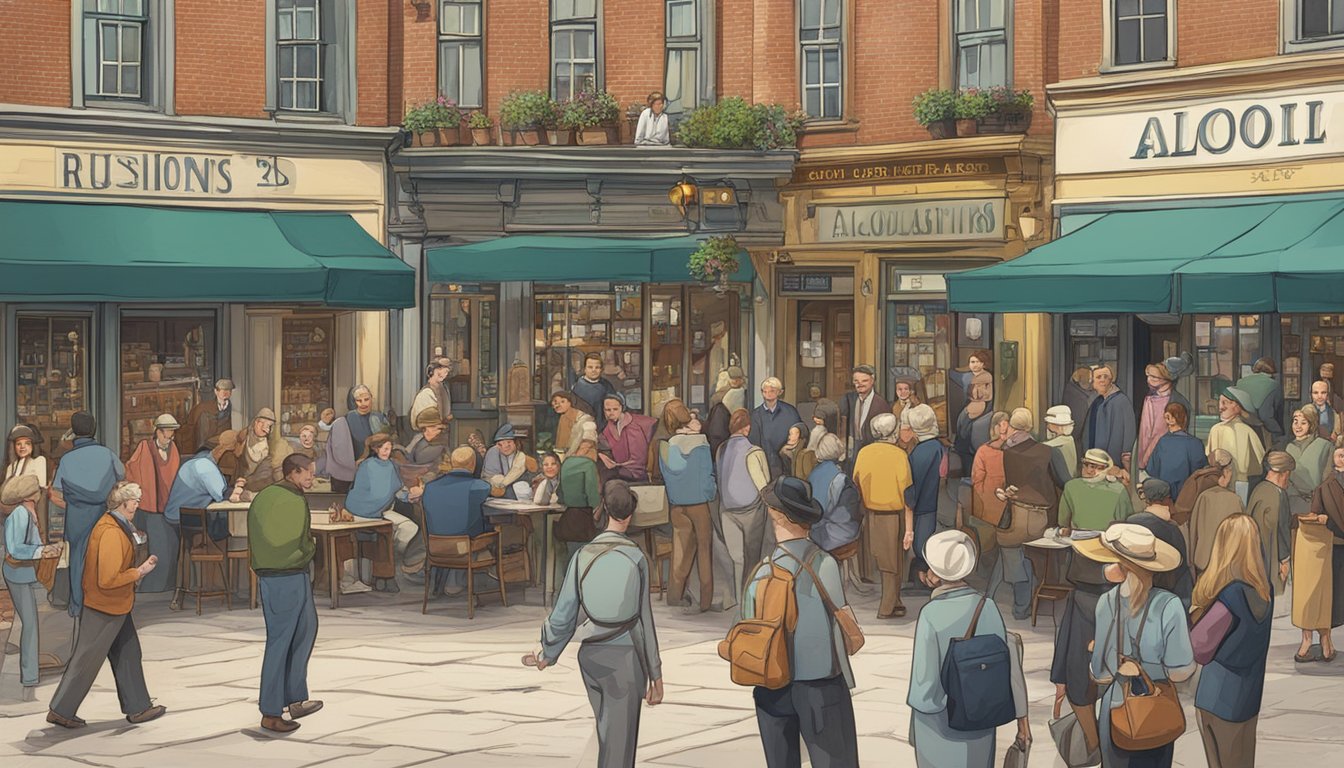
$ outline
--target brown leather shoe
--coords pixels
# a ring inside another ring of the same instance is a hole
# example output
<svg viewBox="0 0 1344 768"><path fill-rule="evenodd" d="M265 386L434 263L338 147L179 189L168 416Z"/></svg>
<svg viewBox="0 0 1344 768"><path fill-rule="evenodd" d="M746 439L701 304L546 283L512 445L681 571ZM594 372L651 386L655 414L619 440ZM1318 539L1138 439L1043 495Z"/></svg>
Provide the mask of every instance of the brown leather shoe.
<svg viewBox="0 0 1344 768"><path fill-rule="evenodd" d="M906 616L906 608L903 606L898 606L893 609L891 613L885 614L879 612L876 617L883 620L897 618L902 618Z"/></svg>
<svg viewBox="0 0 1344 768"><path fill-rule="evenodd" d="M291 719L296 720L305 717L322 709L324 705L321 700L307 700L307 701L292 703L288 708Z"/></svg>
<svg viewBox="0 0 1344 768"><path fill-rule="evenodd" d="M291 720L285 720L281 717L264 716L261 720L261 727L266 730L278 733L291 733L299 728L300 724Z"/></svg>
<svg viewBox="0 0 1344 768"><path fill-rule="evenodd" d="M53 710L49 710L46 720L48 723L55 724L68 729L74 729L86 726L87 722L78 717L66 718Z"/></svg>
<svg viewBox="0 0 1344 768"><path fill-rule="evenodd" d="M127 716L128 723L136 724L140 724L152 721L162 716L166 712L166 708L161 705L154 705L139 713Z"/></svg>

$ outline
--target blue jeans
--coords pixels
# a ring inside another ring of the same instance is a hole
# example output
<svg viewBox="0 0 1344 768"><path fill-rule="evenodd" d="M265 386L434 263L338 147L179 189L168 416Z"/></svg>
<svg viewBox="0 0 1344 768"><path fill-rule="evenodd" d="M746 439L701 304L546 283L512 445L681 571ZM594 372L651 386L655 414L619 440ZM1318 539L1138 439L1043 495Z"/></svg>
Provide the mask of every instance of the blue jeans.
<svg viewBox="0 0 1344 768"><path fill-rule="evenodd" d="M316 639L318 624L310 577L305 573L257 577L266 629L266 643L261 674L259 709L263 715L279 717L288 704L306 701L309 695L306 679L309 659Z"/></svg>
<svg viewBox="0 0 1344 768"><path fill-rule="evenodd" d="M36 686L39 681L39 622L35 583L12 583L5 579L17 615L21 622L21 633L18 643L20 650L20 681L23 686Z"/></svg>

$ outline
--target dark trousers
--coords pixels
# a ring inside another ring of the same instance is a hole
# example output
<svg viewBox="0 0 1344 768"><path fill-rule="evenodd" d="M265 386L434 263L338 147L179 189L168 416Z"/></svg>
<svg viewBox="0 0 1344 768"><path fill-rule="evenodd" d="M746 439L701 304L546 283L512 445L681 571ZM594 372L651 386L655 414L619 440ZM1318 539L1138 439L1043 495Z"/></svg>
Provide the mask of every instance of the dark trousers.
<svg viewBox="0 0 1344 768"><path fill-rule="evenodd" d="M309 575L303 572L293 574L258 576L258 583L266 630L266 641L261 673L259 708L263 715L279 717L289 704L308 700L307 674L309 659L316 639L318 622Z"/></svg>
<svg viewBox="0 0 1344 768"><path fill-rule="evenodd" d="M826 680L795 681L781 689L774 690L758 687L753 692L758 723L768 768L801 768L801 743L805 743L812 768L856 768L858 764L856 727L850 692L844 677L840 675Z"/></svg>
<svg viewBox="0 0 1344 768"><path fill-rule="evenodd" d="M334 493L348 493L353 485L353 481L345 481L332 478L330 482L332 491Z"/></svg>
<svg viewBox="0 0 1344 768"><path fill-rule="evenodd" d="M76 633L72 655L50 706L51 710L66 718L74 718L97 677L106 659L111 665L122 712L127 715L139 714L151 706L143 671L141 648L131 614L108 615L86 606L82 612Z"/></svg>

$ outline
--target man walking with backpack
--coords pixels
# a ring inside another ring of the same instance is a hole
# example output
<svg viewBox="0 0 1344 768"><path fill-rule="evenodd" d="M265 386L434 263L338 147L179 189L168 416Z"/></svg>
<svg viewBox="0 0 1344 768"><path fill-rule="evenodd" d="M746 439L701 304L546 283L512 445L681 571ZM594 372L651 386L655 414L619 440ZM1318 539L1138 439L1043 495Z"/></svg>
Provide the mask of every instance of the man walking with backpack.
<svg viewBox="0 0 1344 768"><path fill-rule="evenodd" d="M635 764L641 697L652 707L662 702L663 690L660 659L649 596L649 565L639 546L626 535L638 499L625 481L612 479L603 487L601 511L608 520L606 529L576 553L569 564L550 616L543 626L540 650L523 658L523 664L542 670L556 662L578 628L579 610L585 614L583 647L578 652L578 664L595 714L599 747L598 768L632 768Z"/></svg>
<svg viewBox="0 0 1344 768"><path fill-rule="evenodd" d="M741 642L749 633L738 634L737 627L778 619L770 624L784 642L770 643L779 650L752 692L768 768L800 768L802 741L806 746L812 768L846 768L858 765L857 735L850 691L854 684L842 621L852 633L859 634L851 610L846 603L840 568L833 558L809 539L810 528L822 520L823 510L804 481L786 476L774 481L762 494L778 544L768 560L760 565L746 589L742 606L742 621L721 646L720 654L740 659ZM734 681L744 683L738 664L734 661Z"/></svg>

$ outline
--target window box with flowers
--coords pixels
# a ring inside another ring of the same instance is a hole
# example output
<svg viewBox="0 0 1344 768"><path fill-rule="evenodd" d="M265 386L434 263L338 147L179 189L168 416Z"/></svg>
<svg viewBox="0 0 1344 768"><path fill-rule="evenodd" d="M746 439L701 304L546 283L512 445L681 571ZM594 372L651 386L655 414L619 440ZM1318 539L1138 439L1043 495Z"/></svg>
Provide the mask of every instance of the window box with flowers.
<svg viewBox="0 0 1344 768"><path fill-rule="evenodd" d="M413 145L418 147L435 146L455 146L461 143L461 126L463 114L453 100L440 96L436 100L413 106L407 111L402 124L403 128L411 134Z"/></svg>
<svg viewBox="0 0 1344 768"><path fill-rule="evenodd" d="M791 112L779 105L750 104L738 97L730 97L713 104L701 106L690 112L678 125L674 138L677 143L692 148L738 149L764 151L795 147L807 116L802 112Z"/></svg>
<svg viewBox="0 0 1344 768"><path fill-rule="evenodd" d="M554 119L555 111L554 100L543 90L511 92L501 103L499 120L502 138L507 146L532 146L544 143L546 127L549 122Z"/></svg>
<svg viewBox="0 0 1344 768"><path fill-rule="evenodd" d="M733 236L716 236L703 241L697 249L689 256L688 271L693 278L705 284L712 285L713 289L721 295L727 291L729 278L740 269L739 255L742 250Z"/></svg>
<svg viewBox="0 0 1344 768"><path fill-rule="evenodd" d="M956 136L961 137L977 135L980 121L990 113L991 109L989 92L978 89L967 89L960 91L957 95L955 106Z"/></svg>
<svg viewBox="0 0 1344 768"><path fill-rule="evenodd" d="M988 114L980 120L978 129L980 133L1006 134L1011 133L1025 133L1031 125L1034 102L1034 98L1029 90L1016 90L1006 87L996 86L988 91L989 107Z"/></svg>
<svg viewBox="0 0 1344 768"><path fill-rule="evenodd" d="M471 113L467 120L467 126L470 131L473 146L486 146L492 144L492 134L493 120L483 111L476 111Z"/></svg>
<svg viewBox="0 0 1344 768"><path fill-rule="evenodd" d="M956 134L955 116L956 112L957 95L955 91L943 89L928 89L913 100L913 116L919 124L926 127L933 139L953 138Z"/></svg>
<svg viewBox="0 0 1344 768"><path fill-rule="evenodd" d="M587 145L619 144L619 133L620 108L617 99L606 91L585 90L579 92L560 106L560 128L575 131L578 144Z"/></svg>

